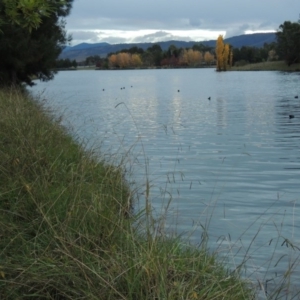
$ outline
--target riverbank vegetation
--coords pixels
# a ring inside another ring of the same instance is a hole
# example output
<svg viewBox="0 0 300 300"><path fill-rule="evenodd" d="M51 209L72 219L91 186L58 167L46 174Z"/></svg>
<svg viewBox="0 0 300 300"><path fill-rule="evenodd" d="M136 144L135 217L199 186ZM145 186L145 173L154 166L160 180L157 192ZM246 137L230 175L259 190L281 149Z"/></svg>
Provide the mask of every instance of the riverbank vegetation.
<svg viewBox="0 0 300 300"><path fill-rule="evenodd" d="M300 71L300 63L289 65L291 66L287 65L284 61L266 61L268 62L263 62L250 64L246 62L239 64L236 65L231 68L231 71L276 71L291 72Z"/></svg>
<svg viewBox="0 0 300 300"><path fill-rule="evenodd" d="M0 94L0 281L0 299L7 299L195 299L251 299L253 294L248 283L241 278L237 270L227 270L214 253L208 253L204 243L199 247L185 244L176 237L167 236L161 223L153 219L149 203L143 211L133 210L134 190L125 179L125 169L121 166L114 166L99 153L89 150L74 140L51 112L18 90L12 89L1 89ZM146 185L145 196L149 196L149 185Z"/></svg>

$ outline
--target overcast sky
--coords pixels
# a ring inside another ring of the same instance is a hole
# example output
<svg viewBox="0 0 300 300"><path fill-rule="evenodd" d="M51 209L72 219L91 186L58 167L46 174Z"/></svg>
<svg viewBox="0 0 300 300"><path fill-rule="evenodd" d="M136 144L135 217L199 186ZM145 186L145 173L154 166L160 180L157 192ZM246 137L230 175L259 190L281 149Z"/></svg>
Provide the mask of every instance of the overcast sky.
<svg viewBox="0 0 300 300"><path fill-rule="evenodd" d="M114 0L74 0L72 12L66 19L67 23L66 29L73 37L72 46L84 42L90 43L107 42L112 44L121 43L157 42L170 40L199 41L216 39L220 33L226 38L246 33L276 31L281 23L288 20L294 22L298 21L300 10L300 0L208 0L204 1L198 0Z"/></svg>

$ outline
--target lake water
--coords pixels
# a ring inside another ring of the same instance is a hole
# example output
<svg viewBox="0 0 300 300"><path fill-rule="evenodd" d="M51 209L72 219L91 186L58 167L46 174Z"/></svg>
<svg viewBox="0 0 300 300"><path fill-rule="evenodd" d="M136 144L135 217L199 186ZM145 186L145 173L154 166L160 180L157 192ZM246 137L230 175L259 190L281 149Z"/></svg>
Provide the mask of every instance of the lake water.
<svg viewBox="0 0 300 300"><path fill-rule="evenodd" d="M300 100L294 97L300 93L300 73L262 72L217 72L213 69L178 69L170 70L82 71L67 71L58 73L52 82L40 83L31 90L47 100L47 104L65 114L64 120L71 125L77 137L91 147L101 145L101 150L126 155L128 164L134 169L132 177L137 181L142 204L145 180L150 180L151 186L150 194L153 207L159 212L167 205L171 196L172 200L169 209L168 225L193 242L200 243L203 232L201 225L208 227L209 245L213 249L232 254L232 265L239 263L243 258L247 258L247 273L253 273L262 282L278 280L291 262L299 256L299 251L283 241L287 240L300 248ZM300 267L296 263L293 278L299 280Z"/></svg>

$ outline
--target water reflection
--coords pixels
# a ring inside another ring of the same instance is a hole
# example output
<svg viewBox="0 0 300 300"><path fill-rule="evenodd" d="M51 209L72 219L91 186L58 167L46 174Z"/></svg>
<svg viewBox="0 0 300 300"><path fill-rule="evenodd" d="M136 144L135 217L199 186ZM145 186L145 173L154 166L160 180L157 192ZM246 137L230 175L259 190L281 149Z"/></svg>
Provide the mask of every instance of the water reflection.
<svg viewBox="0 0 300 300"><path fill-rule="evenodd" d="M226 100L220 97L219 97L216 99L217 103L217 126L220 127L226 127L227 125L227 105ZM221 134L220 132L219 134Z"/></svg>

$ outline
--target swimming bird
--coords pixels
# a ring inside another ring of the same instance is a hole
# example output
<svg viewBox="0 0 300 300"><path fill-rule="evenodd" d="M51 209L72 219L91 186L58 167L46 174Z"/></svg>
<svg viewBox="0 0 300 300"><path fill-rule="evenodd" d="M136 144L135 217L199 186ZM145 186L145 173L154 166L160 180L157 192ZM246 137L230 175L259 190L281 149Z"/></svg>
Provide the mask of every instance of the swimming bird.
<svg viewBox="0 0 300 300"><path fill-rule="evenodd" d="M293 98L298 99L298 95L297 95Z"/></svg>
<svg viewBox="0 0 300 300"><path fill-rule="evenodd" d="M208 100L211 100L211 97L208 97Z"/></svg>
<svg viewBox="0 0 300 300"><path fill-rule="evenodd" d="M294 115L289 115L290 120L291 119L294 118Z"/></svg>
<svg viewBox="0 0 300 300"><path fill-rule="evenodd" d="M180 90L177 91L180 92Z"/></svg>

